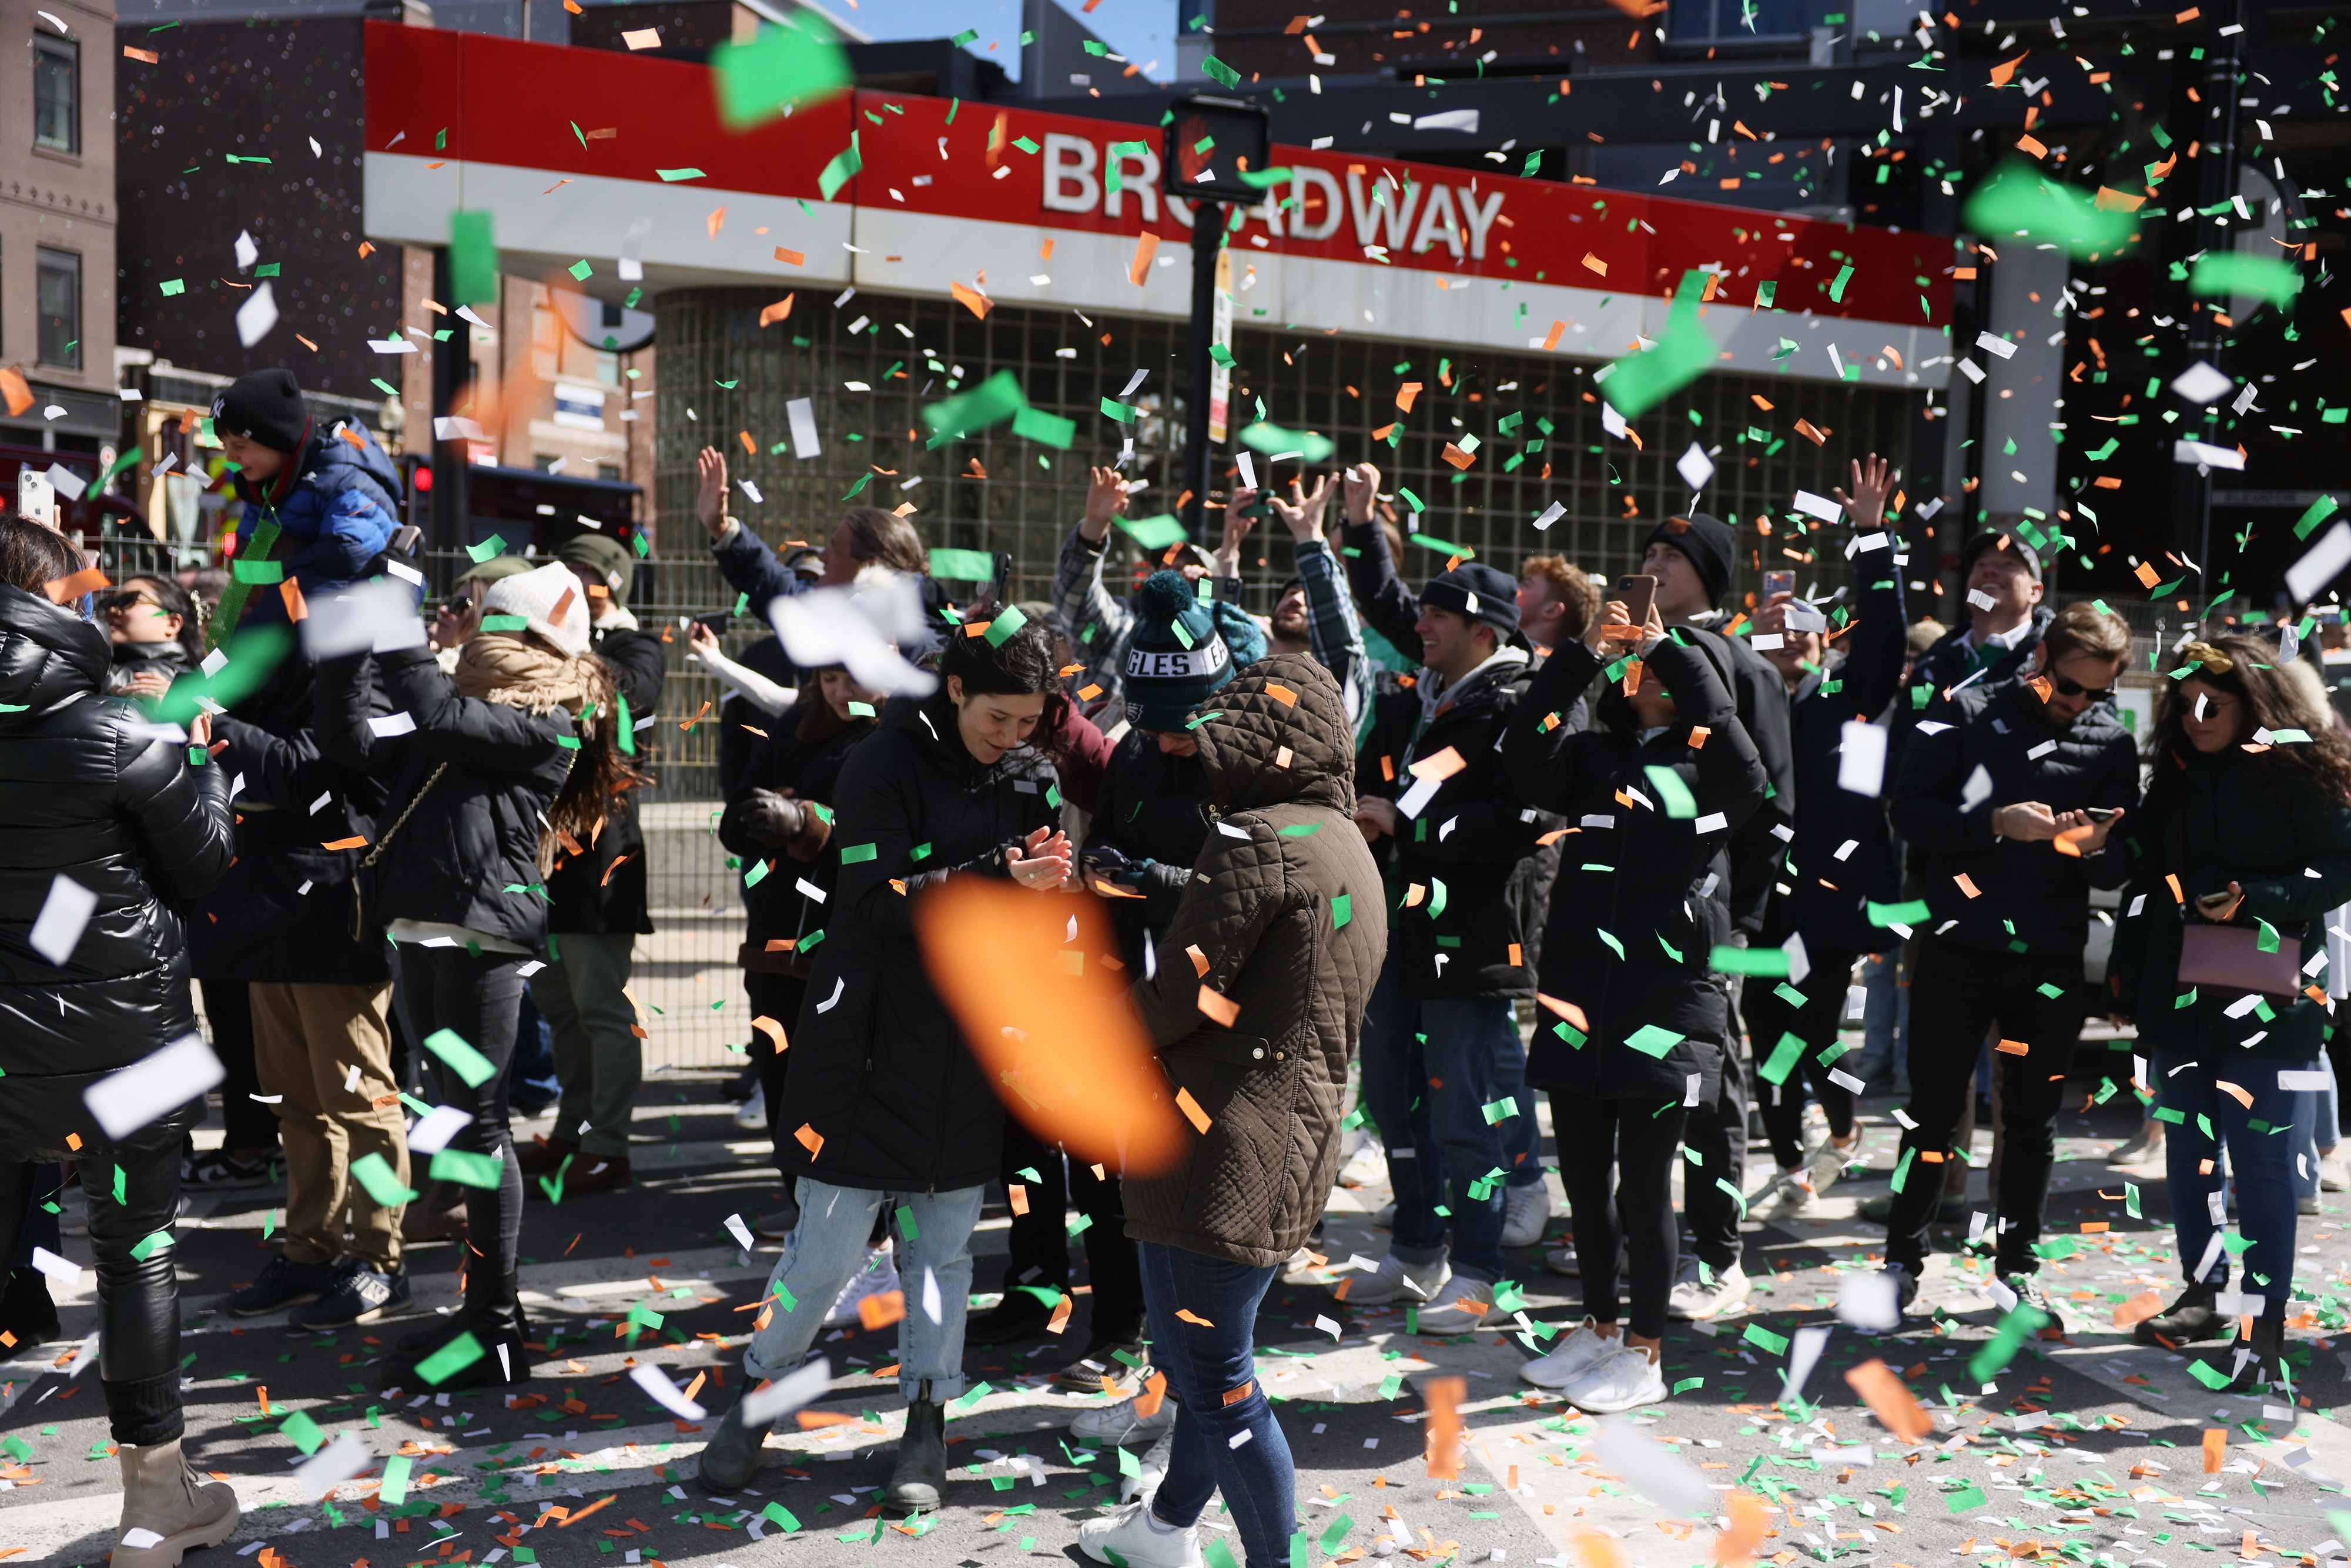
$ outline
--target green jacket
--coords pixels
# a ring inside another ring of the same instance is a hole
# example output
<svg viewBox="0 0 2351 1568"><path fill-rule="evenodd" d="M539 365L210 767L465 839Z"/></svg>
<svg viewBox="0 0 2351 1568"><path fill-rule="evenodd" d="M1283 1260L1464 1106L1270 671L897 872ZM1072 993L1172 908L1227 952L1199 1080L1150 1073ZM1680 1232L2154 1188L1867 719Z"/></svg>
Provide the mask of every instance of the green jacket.
<svg viewBox="0 0 2351 1568"><path fill-rule="evenodd" d="M2234 748L2217 755L2192 754L2170 803L2141 820L2128 836L2135 864L2109 967L2116 1009L2135 1015L2144 1051L2187 1053L2216 1064L2251 1055L2304 1062L2319 1056L2326 1013L2312 999L2270 998L2234 1019L2226 1012L2247 993L2179 984L2183 900L2189 920L2196 898L2239 882L2245 895L2231 924L2252 930L2265 920L2305 963L2325 945L2325 915L2351 899L2351 804L2329 797L2307 777ZM2166 875L2177 876L2181 896L2176 899Z"/></svg>

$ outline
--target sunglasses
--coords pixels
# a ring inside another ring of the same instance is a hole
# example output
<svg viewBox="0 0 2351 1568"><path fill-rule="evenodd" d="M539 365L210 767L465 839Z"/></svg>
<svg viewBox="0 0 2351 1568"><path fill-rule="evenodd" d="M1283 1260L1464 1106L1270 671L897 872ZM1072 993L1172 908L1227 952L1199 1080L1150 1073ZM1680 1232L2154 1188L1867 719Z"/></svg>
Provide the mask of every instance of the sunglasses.
<svg viewBox="0 0 2351 1568"><path fill-rule="evenodd" d="M2085 697L2092 702L2111 701L2116 696L2116 687L2093 688L2082 685L2053 671L2049 674L2055 691L2065 697Z"/></svg>

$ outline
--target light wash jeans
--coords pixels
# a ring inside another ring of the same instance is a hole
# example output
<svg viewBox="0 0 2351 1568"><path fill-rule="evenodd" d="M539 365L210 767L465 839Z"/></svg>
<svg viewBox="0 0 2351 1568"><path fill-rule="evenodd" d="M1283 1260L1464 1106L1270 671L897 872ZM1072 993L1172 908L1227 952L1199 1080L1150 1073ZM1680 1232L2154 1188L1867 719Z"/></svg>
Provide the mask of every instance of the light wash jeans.
<svg viewBox="0 0 2351 1568"><path fill-rule="evenodd" d="M2334 1149L2342 1139L2338 1122L2338 1092L2331 1060L2323 1053L2312 1068L2327 1072L2331 1088L2319 1092L2298 1092L2293 1130L2294 1192L2297 1199L2316 1197L2322 1189L2318 1165L2321 1149Z"/></svg>
<svg viewBox="0 0 2351 1568"><path fill-rule="evenodd" d="M899 1337L901 1393L910 1401L925 1396L943 1403L965 1393L962 1353L973 1266L968 1242L980 1213L984 1186L899 1197L872 1190L837 1186L804 1175L798 1179L801 1218L786 1242L765 1291L774 1312L746 1349L743 1371L756 1380L778 1378L799 1366L823 1330L825 1317L848 1282L865 1263L874 1218L886 1205L894 1208L895 1256L906 1302ZM938 1313L935 1320L926 1310L927 1280L935 1280Z"/></svg>
<svg viewBox="0 0 2351 1568"><path fill-rule="evenodd" d="M1886 1068L1893 1068L1896 1092L1907 1092L1907 1051L1903 1049L1908 1031L1909 992L1899 984L1901 950L1898 946L1886 954L1865 956L1860 967L1865 998L1864 1016L1865 1041L1851 1071L1865 1082L1876 1082Z"/></svg>

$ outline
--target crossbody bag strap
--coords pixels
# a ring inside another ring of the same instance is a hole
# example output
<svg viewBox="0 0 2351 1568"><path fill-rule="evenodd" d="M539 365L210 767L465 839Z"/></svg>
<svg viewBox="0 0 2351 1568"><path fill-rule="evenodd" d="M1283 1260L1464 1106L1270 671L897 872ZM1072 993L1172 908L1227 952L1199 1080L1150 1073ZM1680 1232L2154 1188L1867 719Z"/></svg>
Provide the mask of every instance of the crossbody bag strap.
<svg viewBox="0 0 2351 1568"><path fill-rule="evenodd" d="M373 869L383 852L446 771L450 764L444 761L434 770L389 830L385 831L359 864L358 873ZM350 883L352 896L352 940L363 942L365 926L363 878L355 873Z"/></svg>

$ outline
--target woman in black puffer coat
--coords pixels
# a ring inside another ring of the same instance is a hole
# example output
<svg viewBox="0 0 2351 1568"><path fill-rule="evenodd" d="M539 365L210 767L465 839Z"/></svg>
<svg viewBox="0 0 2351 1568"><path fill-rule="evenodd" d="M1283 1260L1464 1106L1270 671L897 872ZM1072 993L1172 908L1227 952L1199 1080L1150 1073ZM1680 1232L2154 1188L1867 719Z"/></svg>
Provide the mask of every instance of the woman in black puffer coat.
<svg viewBox="0 0 2351 1568"><path fill-rule="evenodd" d="M620 747L614 671L590 650L588 614L569 568L557 563L497 580L484 597L486 630L465 643L452 677L423 645L372 656L393 714L414 727L394 738L372 725L364 655L320 664L321 743L333 761L389 773L393 780L360 876L367 941L386 931L400 946L398 992L412 1033L434 1059L439 1096L472 1117L448 1148L495 1161L496 1181L470 1195L465 1312L399 1343L385 1372L386 1385L455 1387L519 1383L530 1375L517 1278L522 1182L512 1147L506 1088L526 977L547 948L549 915L546 883L559 844L591 842L614 794L640 780ZM467 1333L479 1349L463 1347L438 1364L435 1355ZM469 1050L448 1047L444 1030Z"/></svg>
<svg viewBox="0 0 2351 1568"><path fill-rule="evenodd" d="M1678 1256L1670 1181L1688 1107L1712 1103L1729 1034L1728 998L1708 969L1714 947L1729 938L1728 844L1763 800L1767 775L1730 695L1730 667L1720 638L1662 634L1654 614L1638 648L1639 685L1629 697L1612 681L1595 704L1596 727L1580 733L1557 721L1613 660L1635 655L1635 641L1601 642L1604 628L1625 622L1625 606L1612 601L1580 642L1555 650L1517 706L1502 740L1503 760L1519 798L1573 824L1554 885L1538 977L1538 1012L1526 1082L1550 1091L1562 1177L1572 1205L1590 1321L1521 1370L1527 1380L1562 1390L1581 1409L1607 1414L1665 1398L1659 1343ZM1625 1336L1616 1334L1619 1235L1631 1259L1630 1313ZM1707 1183L1724 1174L1694 1166L1687 1180Z"/></svg>
<svg viewBox="0 0 2351 1568"><path fill-rule="evenodd" d="M101 699L112 659L105 632L47 599L42 585L72 575L83 564L60 535L14 517L0 517L0 1260L13 1257L37 1193L32 1161L80 1160L101 1304L100 1375L125 1485L122 1529L152 1531L160 1541L115 1547L114 1560L127 1566L177 1562L186 1547L225 1541L239 1513L226 1485L198 1483L181 1456L177 1287L170 1246L142 1247L176 1217L182 1134L203 1116L202 1094L118 1139L102 1129L83 1098L91 1084L196 1032L178 903L206 893L226 871L233 851L226 781L217 767L191 767L186 747L138 728L134 711ZM68 883L95 903L60 959L38 919ZM193 740L207 744L210 729L199 717Z"/></svg>
<svg viewBox="0 0 2351 1568"><path fill-rule="evenodd" d="M1063 886L1073 860L1058 821L1057 724L1085 722L1060 695L1051 646L1042 625L1029 622L995 644L985 636L953 636L940 658L940 690L925 699L896 698L841 770L830 845L840 869L822 936L804 936L796 949L816 959L791 1040L792 1070L781 1103L777 1144L788 1173L799 1176L802 1215L768 1285L776 1304L745 1354L746 1381L781 1377L802 1364L839 1292L869 1264L866 1241L874 1218L897 1211L905 1304L898 1381L909 1407L898 1463L881 1500L897 1511L936 1509L946 1481L945 1403L964 1393L964 1331L972 1270L969 1239L987 1184L997 1176L1005 1116L995 1089L931 979L914 930L914 905L949 879L987 876L1041 891ZM705 1486L731 1494L755 1475L767 1424L746 1424L738 1408L723 1416L700 1460Z"/></svg>

